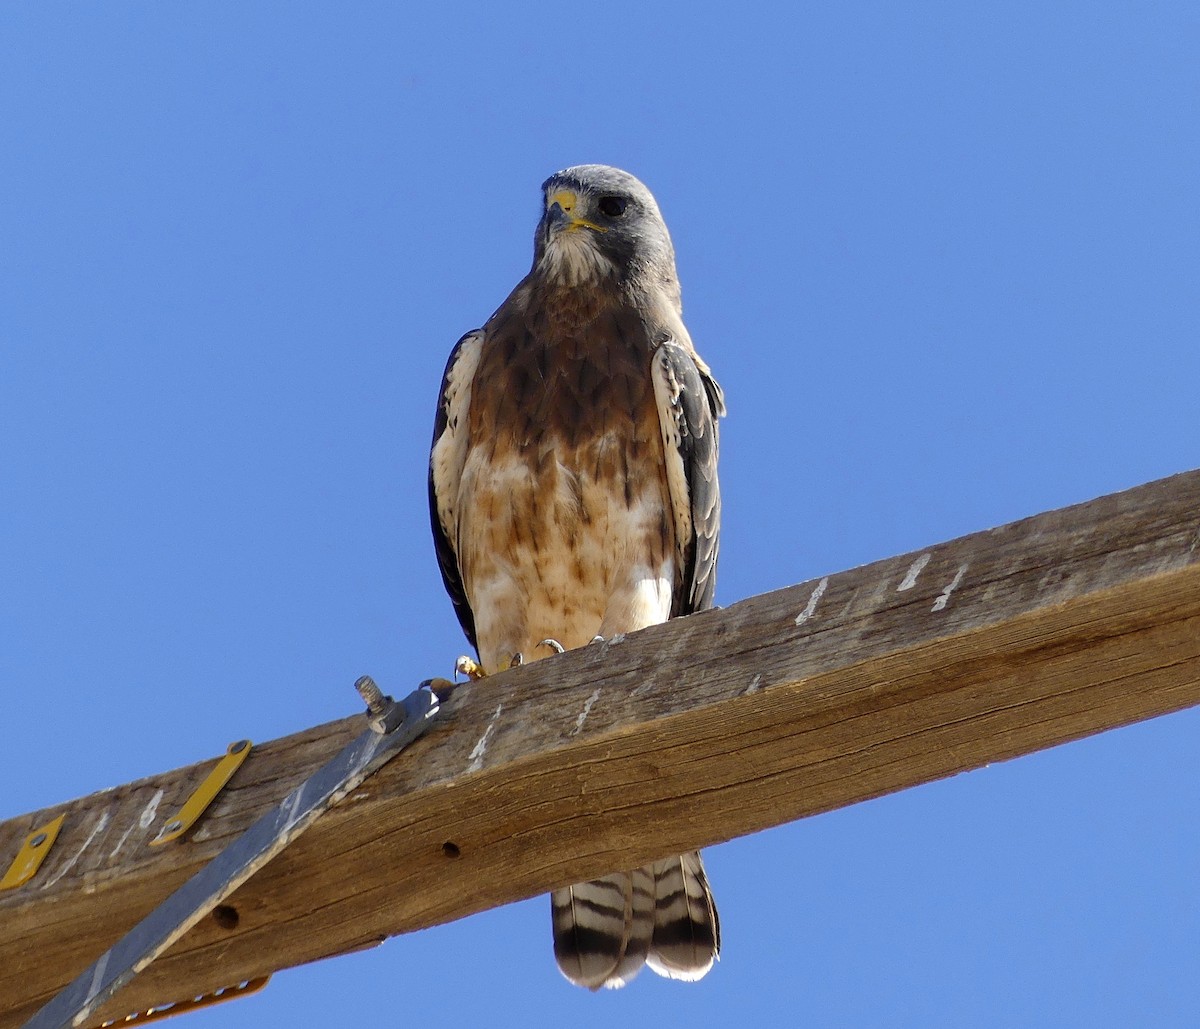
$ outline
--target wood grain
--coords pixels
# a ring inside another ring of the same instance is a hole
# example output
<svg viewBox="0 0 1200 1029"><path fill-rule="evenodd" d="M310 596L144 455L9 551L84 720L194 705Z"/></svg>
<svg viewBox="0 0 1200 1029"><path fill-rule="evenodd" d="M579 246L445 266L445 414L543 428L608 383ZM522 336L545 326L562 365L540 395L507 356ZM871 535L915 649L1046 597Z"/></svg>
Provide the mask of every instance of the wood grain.
<svg viewBox="0 0 1200 1029"><path fill-rule="evenodd" d="M317 824L229 900L238 918L206 919L124 991L105 1018L356 948L622 867L629 867L1200 703L1200 472L1189 473L803 584L492 677L458 692L440 724ZM152 849L145 845L211 767L211 760L0 824L0 864L7 864L30 829L65 810L63 833L36 879L0 897L0 1029L17 1026L158 902L363 727L356 717L259 746L194 831L175 845Z"/></svg>

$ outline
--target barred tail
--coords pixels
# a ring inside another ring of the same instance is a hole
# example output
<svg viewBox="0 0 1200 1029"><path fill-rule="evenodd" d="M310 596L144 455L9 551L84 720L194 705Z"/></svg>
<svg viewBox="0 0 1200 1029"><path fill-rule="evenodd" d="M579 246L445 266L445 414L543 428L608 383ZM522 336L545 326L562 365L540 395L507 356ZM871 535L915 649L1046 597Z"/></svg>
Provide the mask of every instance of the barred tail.
<svg viewBox="0 0 1200 1029"><path fill-rule="evenodd" d="M623 987L647 964L661 976L688 981L699 980L712 966L720 947L719 919L699 854L694 852L627 872L615 873L593 881L554 891L551 898L555 956L561 971L572 983L592 989Z"/></svg>
<svg viewBox="0 0 1200 1029"><path fill-rule="evenodd" d="M554 891L551 896L555 956L561 971L572 983L592 989L620 987L633 978L645 963L654 931L655 880L648 867L627 872L611 874L600 879Z"/></svg>
<svg viewBox="0 0 1200 1029"><path fill-rule="evenodd" d="M720 945L719 918L700 854L693 852L659 862L651 866L655 876L655 925L647 963L658 974L674 979L696 982L708 972L719 955Z"/></svg>

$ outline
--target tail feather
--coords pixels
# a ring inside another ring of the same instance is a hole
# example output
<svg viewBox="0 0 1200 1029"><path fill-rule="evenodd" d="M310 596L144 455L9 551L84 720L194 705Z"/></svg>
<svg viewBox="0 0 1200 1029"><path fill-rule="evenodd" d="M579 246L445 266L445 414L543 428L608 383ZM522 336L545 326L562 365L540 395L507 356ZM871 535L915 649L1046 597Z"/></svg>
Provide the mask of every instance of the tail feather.
<svg viewBox="0 0 1200 1029"><path fill-rule="evenodd" d="M551 896L555 956L561 971L571 982L594 990L602 986L619 987L634 977L644 963L654 929L654 879L645 868L628 872L614 873L600 879L554 891Z"/></svg>
<svg viewBox="0 0 1200 1029"><path fill-rule="evenodd" d="M699 852L694 852L653 864L656 883L656 902L655 923L650 953L646 961L656 973L673 979L696 981L708 972L719 955L720 945L719 917Z"/></svg>
<svg viewBox="0 0 1200 1029"><path fill-rule="evenodd" d="M645 964L651 945L654 930L656 885L654 876L649 867L641 867L628 873L631 886L631 903L630 918L626 928L626 937L623 951L615 969L604 985L609 988L617 988L632 980Z"/></svg>
<svg viewBox="0 0 1200 1029"><path fill-rule="evenodd" d="M592 989L620 987L634 978L645 963L662 976L691 981L699 979L710 969L720 949L718 917L699 853L691 853L626 872L614 873L591 882L554 891L551 896L555 956L560 970L572 983Z"/></svg>

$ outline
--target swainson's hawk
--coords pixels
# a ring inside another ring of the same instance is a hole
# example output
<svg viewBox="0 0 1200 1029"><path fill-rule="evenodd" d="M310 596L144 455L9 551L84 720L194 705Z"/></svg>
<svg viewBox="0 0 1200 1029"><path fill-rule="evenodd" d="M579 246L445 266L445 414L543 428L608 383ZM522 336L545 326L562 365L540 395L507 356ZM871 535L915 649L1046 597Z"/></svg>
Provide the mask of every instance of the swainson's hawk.
<svg viewBox="0 0 1200 1029"><path fill-rule="evenodd" d="M695 350L683 321L672 243L654 198L639 180L615 168L587 164L556 173L543 184L544 209L535 235L533 268L482 328L464 335L450 355L438 401L430 469L431 516L441 572L460 622L486 670L495 671L550 653L540 642L551 638L570 649L712 606L720 521L717 418L724 413L722 391ZM646 964L667 977L694 981L708 972L720 948L717 914L699 854L690 853L552 893L555 958L567 979L590 988L623 986Z"/></svg>

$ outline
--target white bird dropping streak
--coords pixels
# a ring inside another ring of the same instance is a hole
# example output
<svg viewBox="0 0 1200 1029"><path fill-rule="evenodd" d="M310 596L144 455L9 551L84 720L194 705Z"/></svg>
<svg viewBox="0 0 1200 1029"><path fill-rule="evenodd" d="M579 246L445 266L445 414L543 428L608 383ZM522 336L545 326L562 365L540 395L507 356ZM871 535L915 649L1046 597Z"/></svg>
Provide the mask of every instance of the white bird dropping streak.
<svg viewBox="0 0 1200 1029"><path fill-rule="evenodd" d="M136 822L130 824L120 838L117 844L110 853L110 859L115 858L135 830L140 829L144 832L149 829L156 816L158 807L164 795L164 790L160 788L156 791Z"/></svg>
<svg viewBox="0 0 1200 1029"><path fill-rule="evenodd" d="M469 755L468 772L478 771L482 766L483 759L490 736L502 711L502 704L498 704L492 718L483 734L477 742Z"/></svg>
<svg viewBox="0 0 1200 1029"><path fill-rule="evenodd" d="M897 588L897 592L907 591L913 588L916 584L918 576L929 562L931 558L931 553L924 553L913 562L901 582Z"/></svg>
<svg viewBox="0 0 1200 1029"><path fill-rule="evenodd" d="M76 853L43 885L42 890L47 889L56 883L72 868L98 835L107 827L110 819L110 813L106 810L101 815L82 845Z"/></svg>
<svg viewBox="0 0 1200 1029"><path fill-rule="evenodd" d="M594 704L600 695L600 688L596 688L586 701L581 711L576 720L574 727L569 734L572 736L578 735L582 728Z"/></svg>
<svg viewBox="0 0 1200 1029"><path fill-rule="evenodd" d="M813 591L804 610L796 617L795 624L799 625L803 624L813 616L818 602L824 593L828 585L829 581L829 577L823 577Z"/></svg>
<svg viewBox="0 0 1200 1029"><path fill-rule="evenodd" d="M968 568L967 563L959 567L955 576L940 595L936 599L931 609L932 612L938 612L945 609L951 595L961 582Z"/></svg>
<svg viewBox="0 0 1200 1029"><path fill-rule="evenodd" d="M149 829L156 816L158 807L164 795L164 789L158 789L144 809L138 819L138 825L141 829L145 830Z"/></svg>

